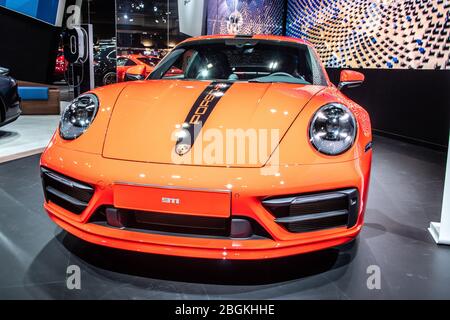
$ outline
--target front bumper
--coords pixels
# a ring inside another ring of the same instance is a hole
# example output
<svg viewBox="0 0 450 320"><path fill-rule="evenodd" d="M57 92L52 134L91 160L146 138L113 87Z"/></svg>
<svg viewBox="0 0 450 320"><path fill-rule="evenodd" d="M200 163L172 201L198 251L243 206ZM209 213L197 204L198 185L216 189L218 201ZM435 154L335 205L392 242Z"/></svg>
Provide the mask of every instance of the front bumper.
<svg viewBox="0 0 450 320"><path fill-rule="evenodd" d="M159 254L214 259L266 259L305 253L343 244L357 236L362 226L370 172L371 150L361 158L353 161L331 164L309 165L284 165L277 168L276 173L262 175L259 168L224 168L185 166L132 162L104 158L100 155L79 152L56 146L52 146L44 152L41 161L42 166L93 186L96 191L85 209L79 215L70 212L50 201L43 204L52 220L64 229L78 237L89 242L120 249ZM120 180L138 186L155 185L181 189L187 186L203 190L231 189L231 217L235 216L251 218L266 230L270 237L257 239L242 239L202 237L144 232L140 232L133 229L120 229L92 223L91 218L100 207L117 205L114 190ZM356 223L349 228L341 227L310 232L296 233L290 232L275 221L275 217L261 204L262 199L269 197L320 192L345 188L355 188L359 191L360 201Z"/></svg>

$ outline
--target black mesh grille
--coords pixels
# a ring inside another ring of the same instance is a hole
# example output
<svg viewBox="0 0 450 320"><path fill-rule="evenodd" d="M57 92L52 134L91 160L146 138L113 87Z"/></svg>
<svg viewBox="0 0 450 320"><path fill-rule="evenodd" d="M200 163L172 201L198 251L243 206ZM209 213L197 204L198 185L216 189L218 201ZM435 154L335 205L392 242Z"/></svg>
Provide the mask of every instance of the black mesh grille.
<svg viewBox="0 0 450 320"><path fill-rule="evenodd" d="M355 225L357 221L359 204L359 197L357 189L347 189L337 191L313 194L299 195L264 199L262 203L266 209L274 215L276 222L284 227L290 232L296 233L321 230L339 227L351 227Z"/></svg>
<svg viewBox="0 0 450 320"><path fill-rule="evenodd" d="M313 219L304 221L288 223L285 224L286 229L293 233L297 233L306 232L324 229L328 229L341 226L346 226L348 221L348 214L339 215L325 218L317 219Z"/></svg>
<svg viewBox="0 0 450 320"><path fill-rule="evenodd" d="M117 227L126 230L141 232L163 234L173 236L205 237L230 239L231 224L233 219L244 219L250 222L252 226L253 234L249 239L264 239L271 238L270 234L257 222L249 217L233 216L226 218L219 218L202 216L186 215L156 212L121 209L108 206L102 206L96 210L89 220L90 223L94 223L106 227Z"/></svg>
<svg viewBox="0 0 450 320"><path fill-rule="evenodd" d="M75 214L81 214L87 206L94 193L94 188L84 183L78 181L45 168L41 168L41 175L46 201L50 201L63 208Z"/></svg>
<svg viewBox="0 0 450 320"><path fill-rule="evenodd" d="M150 212L134 211L133 213L134 219L131 220L130 227L151 230L178 233L205 235L229 236L230 218L217 218L196 216L169 214Z"/></svg>

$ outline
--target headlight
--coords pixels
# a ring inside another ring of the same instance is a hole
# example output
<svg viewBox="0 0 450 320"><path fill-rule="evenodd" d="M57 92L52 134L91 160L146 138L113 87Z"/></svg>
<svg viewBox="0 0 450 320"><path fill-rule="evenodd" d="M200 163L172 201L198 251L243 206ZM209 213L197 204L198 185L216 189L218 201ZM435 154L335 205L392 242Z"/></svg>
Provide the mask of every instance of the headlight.
<svg viewBox="0 0 450 320"><path fill-rule="evenodd" d="M76 139L88 129L95 117L99 106L98 98L93 94L84 94L72 101L71 104L66 107L62 115L59 128L60 135L63 139L70 140Z"/></svg>
<svg viewBox="0 0 450 320"><path fill-rule="evenodd" d="M314 147L320 152L329 155L337 155L342 153L349 149L353 144L356 134L356 121L354 116L350 110L344 105L336 103L332 103L323 106L315 113L311 121L309 130L310 140Z"/></svg>

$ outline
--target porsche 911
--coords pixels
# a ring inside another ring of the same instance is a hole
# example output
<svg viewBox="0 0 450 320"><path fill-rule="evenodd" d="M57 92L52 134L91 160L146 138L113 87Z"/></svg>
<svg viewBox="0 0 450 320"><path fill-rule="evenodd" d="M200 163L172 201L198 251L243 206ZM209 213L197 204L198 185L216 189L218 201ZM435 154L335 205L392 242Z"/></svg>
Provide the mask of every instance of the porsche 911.
<svg viewBox="0 0 450 320"><path fill-rule="evenodd" d="M338 87L332 84L313 47L306 41L287 37L263 35L245 36L226 35L191 38L179 44L163 59L146 79L103 86L79 96L63 111L59 126L41 158L41 173L45 198L44 207L51 219L64 230L86 241L108 247L147 253L210 259L266 259L295 255L341 245L354 239L362 228L368 193L372 153L372 135L369 115L364 109L345 95L342 89L360 85L365 78L360 72L343 69ZM134 71L131 67L127 72L132 76Z"/></svg>

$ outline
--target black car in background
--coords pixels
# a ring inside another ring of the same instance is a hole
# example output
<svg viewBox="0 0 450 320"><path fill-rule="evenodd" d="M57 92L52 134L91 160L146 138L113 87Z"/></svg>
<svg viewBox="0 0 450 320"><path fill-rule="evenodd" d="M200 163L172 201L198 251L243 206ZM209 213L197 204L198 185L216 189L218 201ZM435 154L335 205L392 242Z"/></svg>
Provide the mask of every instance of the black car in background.
<svg viewBox="0 0 450 320"><path fill-rule="evenodd" d="M20 102L20 98L18 94L17 88L17 84L16 80L9 76L9 70L5 68L0 67L0 127L14 121L19 117L21 113Z"/></svg>
<svg viewBox="0 0 450 320"><path fill-rule="evenodd" d="M101 86L111 84L116 82L116 46L101 46L94 56L94 66L95 86Z"/></svg>

